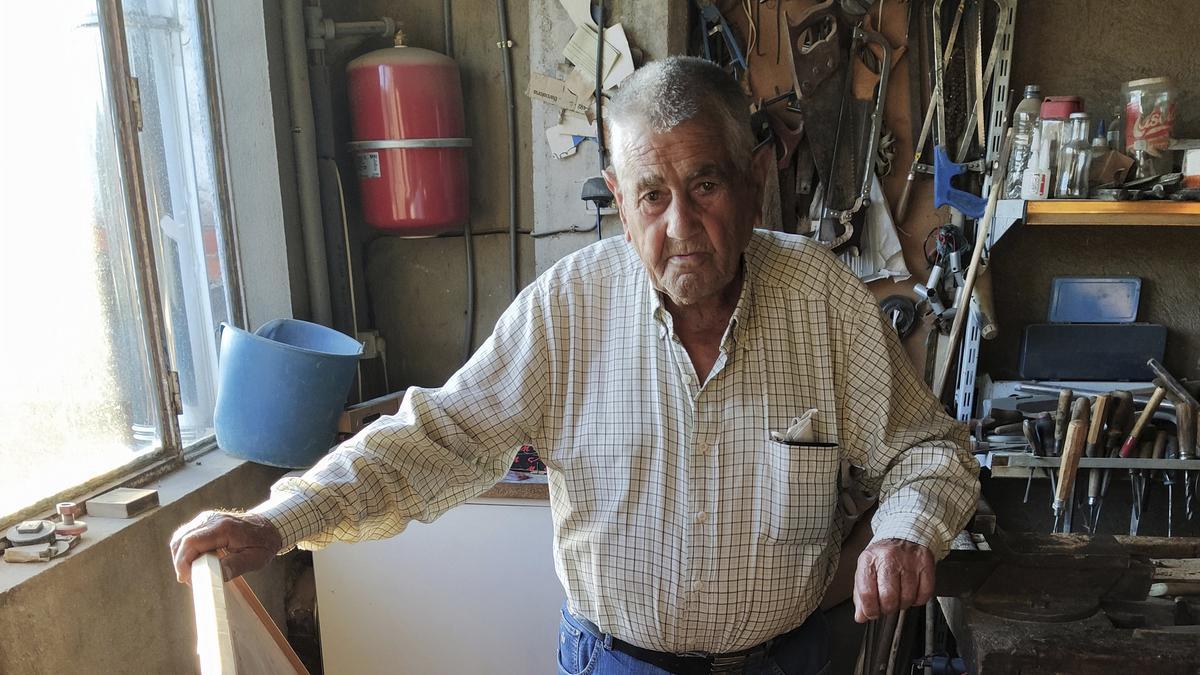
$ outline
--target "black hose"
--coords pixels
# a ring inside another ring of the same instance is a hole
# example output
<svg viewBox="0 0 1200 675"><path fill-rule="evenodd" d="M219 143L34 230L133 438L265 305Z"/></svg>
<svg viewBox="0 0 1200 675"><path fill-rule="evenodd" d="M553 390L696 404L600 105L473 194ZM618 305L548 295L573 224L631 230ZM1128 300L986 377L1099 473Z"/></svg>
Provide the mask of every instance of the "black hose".
<svg viewBox="0 0 1200 675"><path fill-rule="evenodd" d="M510 246L510 288L511 296L514 300L518 293L518 243L517 220L517 145L515 107L512 70L511 43L509 36L506 7L506 0L497 0L496 4L499 24L500 40L499 45L503 54L503 69L507 108L509 155L509 216Z"/></svg>
<svg viewBox="0 0 1200 675"><path fill-rule="evenodd" d="M602 113L604 57L604 30L605 26L604 11L604 0L598 0L597 4L593 9L593 19L597 26L598 39L597 44L595 89L596 113L595 118L597 129L597 141L599 165L599 170L602 174L606 167L606 156L605 133ZM597 241L603 240L601 208L597 202L596 227Z"/></svg>
<svg viewBox="0 0 1200 675"><path fill-rule="evenodd" d="M599 0L597 6L593 8L593 19L597 25L598 31L595 88L597 137L598 152L601 173L606 167L606 150L602 111L603 88L604 38L604 0Z"/></svg>

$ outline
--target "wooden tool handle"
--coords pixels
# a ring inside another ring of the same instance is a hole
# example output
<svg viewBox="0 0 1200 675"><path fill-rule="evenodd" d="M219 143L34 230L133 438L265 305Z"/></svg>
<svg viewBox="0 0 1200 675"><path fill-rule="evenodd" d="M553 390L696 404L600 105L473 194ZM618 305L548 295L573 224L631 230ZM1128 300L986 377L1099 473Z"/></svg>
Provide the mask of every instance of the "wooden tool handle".
<svg viewBox="0 0 1200 675"><path fill-rule="evenodd" d="M1067 503L1071 495L1076 471L1086 442L1087 422L1083 420L1072 420L1068 426L1067 436L1060 464L1060 471L1055 498L1056 503Z"/></svg>
<svg viewBox="0 0 1200 675"><path fill-rule="evenodd" d="M1181 459L1192 459L1196 457L1197 411L1195 407L1180 401L1176 405L1176 409L1179 449L1179 455Z"/></svg>
<svg viewBox="0 0 1200 675"><path fill-rule="evenodd" d="M1086 456L1095 457L1101 454L1100 450L1102 446L1103 430L1110 399L1109 395L1101 394L1095 397L1091 412L1091 423L1088 433L1086 448Z"/></svg>
<svg viewBox="0 0 1200 675"><path fill-rule="evenodd" d="M1152 419L1154 414L1166 395L1166 389L1161 386L1157 386L1146 406L1145 406L1120 451L1120 458L1130 458L1136 448L1138 439L1148 422Z"/></svg>
<svg viewBox="0 0 1200 675"><path fill-rule="evenodd" d="M1054 448L1055 454L1061 455L1062 451L1064 447L1073 394L1072 389L1064 389L1059 392L1057 411L1055 421L1055 444Z"/></svg>
<svg viewBox="0 0 1200 675"><path fill-rule="evenodd" d="M1096 499L1100 496L1102 484L1103 471L1099 469L1091 469L1089 472L1088 494L1089 501Z"/></svg>

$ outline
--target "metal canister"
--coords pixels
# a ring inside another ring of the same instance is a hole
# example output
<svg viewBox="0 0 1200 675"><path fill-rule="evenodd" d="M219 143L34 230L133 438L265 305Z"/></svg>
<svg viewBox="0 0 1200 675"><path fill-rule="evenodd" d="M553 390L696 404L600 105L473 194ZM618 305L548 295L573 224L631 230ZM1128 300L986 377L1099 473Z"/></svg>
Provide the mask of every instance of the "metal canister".
<svg viewBox="0 0 1200 675"><path fill-rule="evenodd" d="M1130 81L1123 86L1125 102L1125 151L1137 161L1136 179L1168 173L1173 169L1171 156L1168 150L1175 114L1174 94L1169 78L1159 77Z"/></svg>

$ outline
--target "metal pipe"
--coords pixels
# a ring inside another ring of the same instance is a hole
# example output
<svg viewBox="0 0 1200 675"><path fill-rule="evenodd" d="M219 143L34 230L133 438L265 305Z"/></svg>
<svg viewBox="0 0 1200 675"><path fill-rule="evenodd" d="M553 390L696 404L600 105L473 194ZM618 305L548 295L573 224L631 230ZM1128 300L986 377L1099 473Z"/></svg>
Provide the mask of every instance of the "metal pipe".
<svg viewBox="0 0 1200 675"><path fill-rule="evenodd" d="M390 37L395 31L395 24L390 18L373 21L343 22L334 22L334 31L327 31L326 38L331 38L353 35L372 35Z"/></svg>
<svg viewBox="0 0 1200 675"><path fill-rule="evenodd" d="M295 160L311 317L314 322L328 326L332 321L332 314L324 229L322 224L316 144L314 133L315 124L308 73L303 0L286 0L281 3L285 60L288 84L288 97L293 136L293 152Z"/></svg>
<svg viewBox="0 0 1200 675"><path fill-rule="evenodd" d="M1058 394L1066 388L1052 385L1029 383L1017 385L1017 390L1023 393L1040 394ZM1076 386L1073 390L1075 394L1092 396L1099 394L1108 393L1108 390L1101 390ZM1149 395L1134 395L1133 400L1135 404L1144 406L1151 400ZM1175 404L1168 399L1164 399L1158 407L1162 410L1175 411Z"/></svg>
<svg viewBox="0 0 1200 675"><path fill-rule="evenodd" d="M513 44L509 37L506 0L496 0L500 38L497 45L502 51L503 70L507 112L509 157L509 218L510 250L510 291L514 300L518 293L518 249L517 216L517 158L516 115L513 85L511 48Z"/></svg>

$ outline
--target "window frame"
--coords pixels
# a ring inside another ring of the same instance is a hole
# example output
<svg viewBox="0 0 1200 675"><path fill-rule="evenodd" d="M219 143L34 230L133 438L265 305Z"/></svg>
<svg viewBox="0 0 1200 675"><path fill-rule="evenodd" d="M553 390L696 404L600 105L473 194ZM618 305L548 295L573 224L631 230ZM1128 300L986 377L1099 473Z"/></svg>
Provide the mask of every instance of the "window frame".
<svg viewBox="0 0 1200 675"><path fill-rule="evenodd" d="M0 528L54 512L55 504L65 501L83 502L116 486L143 486L218 447L212 433L184 446L178 417L183 413L178 375L168 349L168 335L159 280L141 151L141 114L137 79L132 76L122 0L95 0L110 105L117 132L117 163L124 189L125 208L128 215L137 288L136 294L144 316L141 329L145 338L154 387L153 400L160 423L160 446L123 466L46 497L7 516L1 514ZM195 2L203 56L206 105L208 111L221 235L218 242L230 322L241 328L247 324L247 314L232 204L219 76L216 70L214 27L210 0L190 0Z"/></svg>

